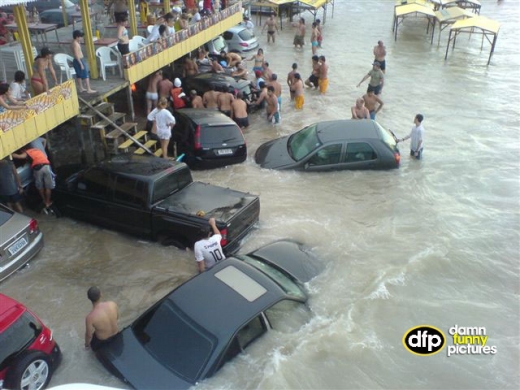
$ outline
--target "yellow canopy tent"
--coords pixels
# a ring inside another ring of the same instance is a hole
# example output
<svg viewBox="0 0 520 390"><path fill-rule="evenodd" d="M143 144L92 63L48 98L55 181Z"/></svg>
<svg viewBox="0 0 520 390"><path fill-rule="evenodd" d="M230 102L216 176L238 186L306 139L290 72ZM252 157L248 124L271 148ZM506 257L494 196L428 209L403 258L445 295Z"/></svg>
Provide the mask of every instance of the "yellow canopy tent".
<svg viewBox="0 0 520 390"><path fill-rule="evenodd" d="M490 53L487 64L488 66L494 51L500 26L500 25L497 21L481 16L475 16L477 17L457 21L451 26L445 57L446 61L450 44L453 41L452 49L454 50L457 36L461 33L478 34L482 34L481 51L483 47L484 38L486 38L491 45ZM480 32L475 32L475 29L480 30ZM494 39L490 39L491 35Z"/></svg>
<svg viewBox="0 0 520 390"><path fill-rule="evenodd" d="M332 16L333 18L334 8L334 0L299 0L298 2L301 7L302 3L306 9L313 14L315 20L318 12L320 8L323 8L323 23L325 23L326 19L327 4L331 4L332 6Z"/></svg>
<svg viewBox="0 0 520 390"><path fill-rule="evenodd" d="M448 8L453 6L457 6L464 9L471 9L473 13L480 14L481 4L479 0L439 0L442 8Z"/></svg>
<svg viewBox="0 0 520 390"><path fill-rule="evenodd" d="M450 7L436 11L435 12L434 29L433 27L432 34L431 43L433 43L436 22L439 24L438 45L440 44L440 40L442 31L447 27L452 24L454 24L457 20L469 18L475 16L474 12L458 7Z"/></svg>
<svg viewBox="0 0 520 390"><path fill-rule="evenodd" d="M426 16L428 23L427 30L427 34L431 24L433 29L435 22L435 14L431 6L414 3L411 4L407 4L394 7L394 13L393 30L395 34L395 41L397 38L397 34L398 26L403 22L406 17L412 16L420 16L418 15Z"/></svg>

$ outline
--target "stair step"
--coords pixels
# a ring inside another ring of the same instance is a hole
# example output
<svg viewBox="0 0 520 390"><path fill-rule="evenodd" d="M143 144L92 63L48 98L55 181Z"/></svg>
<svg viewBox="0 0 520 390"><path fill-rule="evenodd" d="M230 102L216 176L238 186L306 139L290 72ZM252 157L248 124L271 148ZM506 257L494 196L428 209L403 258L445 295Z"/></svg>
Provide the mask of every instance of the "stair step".
<svg viewBox="0 0 520 390"><path fill-rule="evenodd" d="M162 149L157 149L154 153L155 156L160 157L162 156Z"/></svg>
<svg viewBox="0 0 520 390"><path fill-rule="evenodd" d="M82 114L78 115L78 117L80 121L80 125L83 126L89 127L93 125L96 115L94 114L88 113L86 114Z"/></svg>
<svg viewBox="0 0 520 390"><path fill-rule="evenodd" d="M135 142L131 139L127 139L126 141L122 143L119 147L119 149L126 149L130 147ZM148 134L148 132L143 130L142 130L133 136L133 138L138 140Z"/></svg>
<svg viewBox="0 0 520 390"><path fill-rule="evenodd" d="M157 141L155 140L149 140L143 145L146 147L149 149L150 149L156 145ZM134 154L138 154L140 155L145 153L146 151L146 150L142 148L138 148L134 153Z"/></svg>
<svg viewBox="0 0 520 390"><path fill-rule="evenodd" d="M105 115L108 116L113 114L115 110L114 109L114 103L107 102L103 102L93 107L97 110L101 112ZM88 113L95 113L91 110L89 110Z"/></svg>
<svg viewBox="0 0 520 390"><path fill-rule="evenodd" d="M116 139L123 135L123 133L118 129L114 129L105 135L105 138L110 139Z"/></svg>
<svg viewBox="0 0 520 390"><path fill-rule="evenodd" d="M132 129L134 129L134 134L136 129L136 128L138 124L134 122L126 122L119 126L123 131L129 132Z"/></svg>
<svg viewBox="0 0 520 390"><path fill-rule="evenodd" d="M126 115L125 113L116 112L108 116L108 117L112 122L116 122L121 119L125 120L124 119ZM98 122L91 126L91 128L96 129L102 129L110 125L111 123L106 120L102 120Z"/></svg>

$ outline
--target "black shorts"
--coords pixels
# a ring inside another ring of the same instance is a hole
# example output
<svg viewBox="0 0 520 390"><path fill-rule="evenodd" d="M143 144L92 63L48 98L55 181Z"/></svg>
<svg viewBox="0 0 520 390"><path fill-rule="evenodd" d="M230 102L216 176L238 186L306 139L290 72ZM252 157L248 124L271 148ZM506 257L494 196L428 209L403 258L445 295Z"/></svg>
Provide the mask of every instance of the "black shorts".
<svg viewBox="0 0 520 390"><path fill-rule="evenodd" d="M270 35L274 35L275 33L275 31L268 31L266 32Z"/></svg>
<svg viewBox="0 0 520 390"><path fill-rule="evenodd" d="M90 346L93 352L94 351L95 352L99 350L101 347L110 343L116 335L110 337L110 338L103 340L98 339L94 333L91 340Z"/></svg>
<svg viewBox="0 0 520 390"><path fill-rule="evenodd" d="M383 72L386 68L386 62L385 60L381 61L380 61L376 59L373 61L376 61L380 63L380 68Z"/></svg>
<svg viewBox="0 0 520 390"><path fill-rule="evenodd" d="M313 83L316 87L319 85L319 77L315 75L311 74L310 78L309 76L309 81Z"/></svg>
<svg viewBox="0 0 520 390"><path fill-rule="evenodd" d="M220 110L220 112L226 115L226 116L231 117L231 111L229 110Z"/></svg>
<svg viewBox="0 0 520 390"><path fill-rule="evenodd" d="M249 121L248 117L244 117L246 118L234 118L234 120L237 124L239 127L243 127L245 128L249 127Z"/></svg>
<svg viewBox="0 0 520 390"><path fill-rule="evenodd" d="M130 52L129 48L129 44L118 43L117 46L118 50L120 51L121 55L129 54Z"/></svg>
<svg viewBox="0 0 520 390"><path fill-rule="evenodd" d="M381 92L382 87L381 85L375 86L373 86L369 84L367 91L367 93L373 91L375 95L379 95Z"/></svg>
<svg viewBox="0 0 520 390"><path fill-rule="evenodd" d="M21 201L23 197L22 196L19 192L14 193L16 194L10 195L0 195L0 202L3 203L17 203Z"/></svg>

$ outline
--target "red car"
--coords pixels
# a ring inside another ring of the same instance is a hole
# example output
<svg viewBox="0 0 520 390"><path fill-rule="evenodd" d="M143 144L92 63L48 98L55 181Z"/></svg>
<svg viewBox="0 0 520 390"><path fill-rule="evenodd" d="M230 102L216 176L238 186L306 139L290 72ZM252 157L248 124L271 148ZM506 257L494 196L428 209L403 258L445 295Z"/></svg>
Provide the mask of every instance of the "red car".
<svg viewBox="0 0 520 390"><path fill-rule="evenodd" d="M22 304L0 293L0 389L23 389L40 390L45 388L48 384L54 371L61 361L61 350L53 338L52 331L43 324L39 318Z"/></svg>

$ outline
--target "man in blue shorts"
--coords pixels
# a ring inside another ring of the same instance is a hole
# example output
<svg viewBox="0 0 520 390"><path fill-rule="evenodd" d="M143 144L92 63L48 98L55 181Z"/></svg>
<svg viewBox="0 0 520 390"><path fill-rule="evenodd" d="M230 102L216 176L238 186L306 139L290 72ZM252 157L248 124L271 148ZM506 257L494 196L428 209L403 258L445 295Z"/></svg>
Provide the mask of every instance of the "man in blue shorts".
<svg viewBox="0 0 520 390"><path fill-rule="evenodd" d="M71 44L72 51L74 59L73 60L73 66L75 71L78 82L78 86L79 92L96 93L96 91L91 89L89 78L89 71L88 64L83 55L80 40L84 35L81 31L77 30L73 30L73 40ZM84 88L83 82L86 84Z"/></svg>

